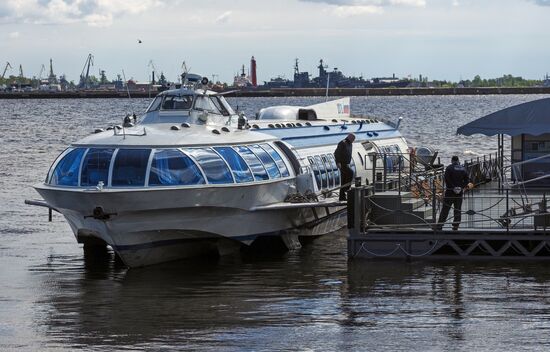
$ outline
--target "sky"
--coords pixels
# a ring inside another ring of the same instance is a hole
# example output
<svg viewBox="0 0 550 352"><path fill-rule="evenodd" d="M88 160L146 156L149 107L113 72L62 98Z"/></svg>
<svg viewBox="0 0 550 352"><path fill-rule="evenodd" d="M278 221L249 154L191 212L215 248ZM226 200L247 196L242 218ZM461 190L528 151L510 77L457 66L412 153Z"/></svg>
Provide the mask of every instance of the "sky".
<svg viewBox="0 0 550 352"><path fill-rule="evenodd" d="M244 63L248 69L251 55L256 57L259 82L278 76L292 79L295 57L300 60L300 69L317 75L317 66L321 57L330 69L337 68L347 75L370 77L390 76L407 77L423 76L432 79L458 81L480 75L487 78L509 74L540 80L550 69L550 0L223 0L0 0L0 71L8 61L15 68L10 72L17 76L20 63L26 77L38 76L42 63L47 67L52 57L56 75L64 73L68 79L77 81L89 53L95 55L91 73L97 76L101 68L111 80L124 71L126 77L142 81L149 80L152 60L157 72L164 72L168 79L175 81L180 73L183 60L192 72L230 82Z"/></svg>

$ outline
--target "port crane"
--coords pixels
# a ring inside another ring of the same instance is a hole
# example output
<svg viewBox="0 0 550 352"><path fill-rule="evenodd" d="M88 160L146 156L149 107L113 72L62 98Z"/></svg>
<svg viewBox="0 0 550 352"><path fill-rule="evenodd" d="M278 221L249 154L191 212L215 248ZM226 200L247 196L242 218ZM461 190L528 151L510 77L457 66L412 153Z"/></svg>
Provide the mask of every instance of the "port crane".
<svg viewBox="0 0 550 352"><path fill-rule="evenodd" d="M54 73L53 70L53 61L51 57L50 60L49 73L48 80L50 84L54 84L57 83L57 78Z"/></svg>
<svg viewBox="0 0 550 352"><path fill-rule="evenodd" d="M9 62L6 62L6 64L1 77L3 79L5 76L6 72L8 69L9 68L11 69L12 67Z"/></svg>
<svg viewBox="0 0 550 352"><path fill-rule="evenodd" d="M42 80L42 76L45 70L45 65L43 64L42 63L41 68L38 76L38 80L40 81Z"/></svg>
<svg viewBox="0 0 550 352"><path fill-rule="evenodd" d="M158 74L155 66L153 62L153 60L150 60L148 64L148 67L152 69L152 78L151 83L153 86L156 82L155 81L155 77L158 77Z"/></svg>
<svg viewBox="0 0 550 352"><path fill-rule="evenodd" d="M37 82L38 80L37 85L36 89L37 88L39 88L42 82L42 76L45 70L45 65L43 64L42 63L41 67L38 77Z"/></svg>
<svg viewBox="0 0 550 352"><path fill-rule="evenodd" d="M92 54L90 53L87 58L84 65L80 78L79 87L84 88L89 88L89 76L90 66L93 66L93 62L94 58Z"/></svg>
<svg viewBox="0 0 550 352"><path fill-rule="evenodd" d="M22 65L21 63L19 66L19 90L21 90L21 86L23 82L24 78L23 70Z"/></svg>

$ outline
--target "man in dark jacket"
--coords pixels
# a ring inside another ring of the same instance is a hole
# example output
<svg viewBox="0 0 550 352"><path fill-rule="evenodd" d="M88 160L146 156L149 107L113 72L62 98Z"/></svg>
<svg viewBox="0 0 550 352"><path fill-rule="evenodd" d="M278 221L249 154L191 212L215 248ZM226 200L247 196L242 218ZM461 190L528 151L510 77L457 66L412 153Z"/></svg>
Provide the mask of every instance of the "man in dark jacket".
<svg viewBox="0 0 550 352"><path fill-rule="evenodd" d="M339 200L344 201L347 199L346 194L350 187L353 179L353 170L348 166L351 162L352 154L352 145L355 139L355 135L350 132L344 140L340 141L334 153L335 160L338 168L341 174L341 183L342 187L340 189Z"/></svg>
<svg viewBox="0 0 550 352"><path fill-rule="evenodd" d="M464 166L460 165L458 156L453 156L451 160L451 164L446 168L444 178L445 176L445 190L442 209L440 215L437 227L438 229L442 229L444 223L446 222L451 205L454 209L454 217L452 225L452 229L457 231L461 220L461 209L463 193L465 188L473 188L473 184L471 184L466 170Z"/></svg>

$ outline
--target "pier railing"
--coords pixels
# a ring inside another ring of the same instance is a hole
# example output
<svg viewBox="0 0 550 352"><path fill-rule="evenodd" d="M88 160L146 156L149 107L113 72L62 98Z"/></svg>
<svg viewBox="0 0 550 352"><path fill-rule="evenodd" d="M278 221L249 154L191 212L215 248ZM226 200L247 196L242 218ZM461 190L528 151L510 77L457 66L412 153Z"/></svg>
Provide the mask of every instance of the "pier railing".
<svg viewBox="0 0 550 352"><path fill-rule="evenodd" d="M451 229L455 213L452 207L447 219L439 219L444 203L444 167L438 163L426 164L408 154L396 153L374 153L369 155L372 167L372 181L366 186L361 187L361 198L353 211L357 211L357 206L365 208L361 211L361 225L364 229L373 228L418 228L427 227L434 230ZM470 159L464 163L475 189L463 191L462 204L460 211L460 228L481 229L503 229L507 231L519 229L545 229L550 226L550 217L547 211L547 189L503 188L502 175L507 171L503 169L503 163L495 153Z"/></svg>
<svg viewBox="0 0 550 352"><path fill-rule="evenodd" d="M529 229L534 230L545 230L550 227L550 214L548 210L548 198L550 194L548 189L530 189L527 197L516 190L493 188L489 184L463 192L462 205L457 214L453 208L450 209L447 219L439 219L445 201L442 193L432 192L421 198L411 192L403 192L397 196L395 192L373 192L374 185L356 187L354 192L359 193L359 197L355 199L354 212L360 212L360 227L366 231L370 229L403 229L428 228L435 231L442 230L450 230L453 226L458 224L461 229L496 229L508 231ZM455 217L458 213L460 220L455 224ZM396 198L387 198L388 194L396 196Z"/></svg>
<svg viewBox="0 0 550 352"><path fill-rule="evenodd" d="M418 193L431 190L433 184L437 184L440 189L443 171L443 165L430 162L425 162L422 158L417 158L414 154L402 153L371 153L365 157L364 166L370 176L371 182L374 185L373 192L383 192L390 191L405 192L413 190ZM373 165L369 170L366 165Z"/></svg>
<svg viewBox="0 0 550 352"><path fill-rule="evenodd" d="M364 165L374 185L373 192L382 191L389 191L406 192L411 191L416 194L431 194L432 192L441 193L444 186L444 165L434 156L430 162L413 154L405 153L371 153L365 157ZM499 160L496 153L494 153L466 160L464 164L470 179L475 185L481 185L496 180L501 180L502 175L502 171L504 167L503 162ZM366 168L368 164L372 165L372 168ZM370 157L370 163L366 161Z"/></svg>

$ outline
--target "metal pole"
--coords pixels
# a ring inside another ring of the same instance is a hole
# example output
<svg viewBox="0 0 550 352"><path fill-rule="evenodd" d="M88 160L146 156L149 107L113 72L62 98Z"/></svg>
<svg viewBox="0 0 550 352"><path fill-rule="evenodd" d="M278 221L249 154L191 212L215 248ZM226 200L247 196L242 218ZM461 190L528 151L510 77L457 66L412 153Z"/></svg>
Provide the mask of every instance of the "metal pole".
<svg viewBox="0 0 550 352"><path fill-rule="evenodd" d="M383 160L384 164L383 183L383 190L386 191L387 173L387 156L385 153L384 156Z"/></svg>
<svg viewBox="0 0 550 352"><path fill-rule="evenodd" d="M372 194L376 193L375 192L376 180L376 171L377 155L375 152L372 156L373 163L372 166Z"/></svg>
<svg viewBox="0 0 550 352"><path fill-rule="evenodd" d="M509 200L509 191L510 190L506 189L506 213L508 218L506 222L506 228L508 233L509 231L509 225L511 221L509 218L510 218Z"/></svg>
<svg viewBox="0 0 550 352"><path fill-rule="evenodd" d="M437 223L436 201L436 191L435 176L432 180L432 218L434 223Z"/></svg>
<svg viewBox="0 0 550 352"><path fill-rule="evenodd" d="M398 170L398 194L400 197L401 193L401 159L399 159Z"/></svg>

